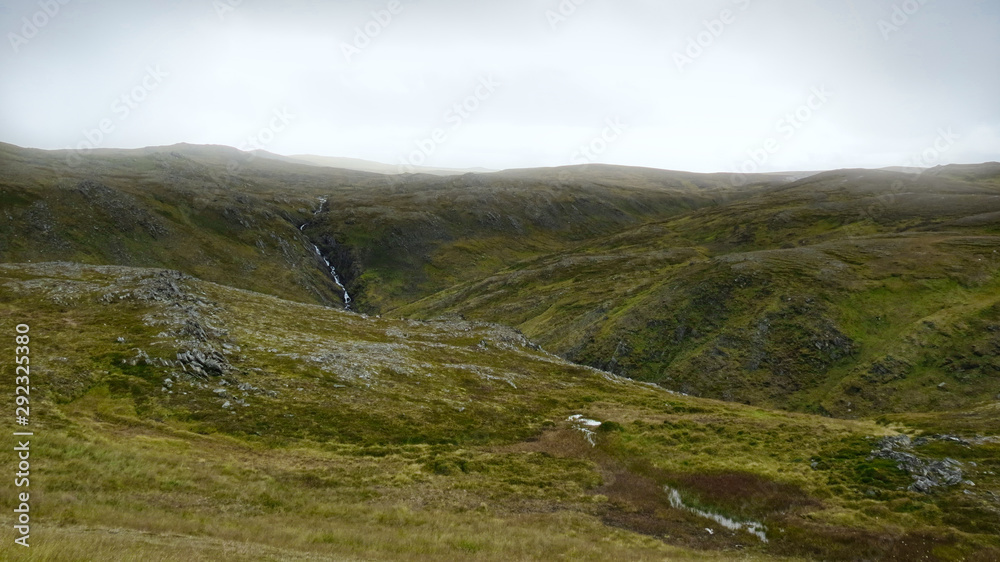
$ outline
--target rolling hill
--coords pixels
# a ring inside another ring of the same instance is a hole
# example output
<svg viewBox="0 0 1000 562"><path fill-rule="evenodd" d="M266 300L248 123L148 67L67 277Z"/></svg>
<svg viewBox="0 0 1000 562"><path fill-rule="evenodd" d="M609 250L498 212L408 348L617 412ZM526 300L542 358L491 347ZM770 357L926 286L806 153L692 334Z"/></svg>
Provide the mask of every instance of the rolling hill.
<svg viewBox="0 0 1000 562"><path fill-rule="evenodd" d="M13 560L384 560L994 560L1000 557L1000 361L1000 164L945 166L922 171L859 170L759 175L736 187L729 176L598 165L451 175L374 173L320 166L217 146L178 145L135 150L41 151L0 144L0 317L5 330L30 324L33 541L30 554L5 540L0 557ZM17 489L0 486L0 503L14 505ZM5 377L0 391L14 397L16 378ZM0 354L0 366L13 373L13 354ZM10 416L0 426L17 432Z"/></svg>
<svg viewBox="0 0 1000 562"><path fill-rule="evenodd" d="M9 540L0 545L4 560L81 560L101 556L118 560L525 559L857 560L864 559L991 560L1000 552L997 500L1000 441L974 436L996 429L996 407L967 412L958 421L943 415L860 422L786 413L684 396L568 362L540 350L515 330L487 323L378 319L201 281L176 271L64 263L0 264L0 313L4 326L30 323L31 373L31 515L35 523L30 554ZM15 488L0 488L0 502L15 504ZM0 387L12 396L14 379L6 377ZM14 432L13 418L4 417L2 427Z"/></svg>
<svg viewBox="0 0 1000 562"><path fill-rule="evenodd" d="M550 252L584 240L734 196L724 177L629 169L519 171L451 177L424 175L386 176L278 161L224 147L176 146L124 151L102 150L79 154L68 151L50 152L0 145L0 190L6 218L0 226L0 260L11 263L55 259L89 263L173 268L210 280L306 302L331 304L340 299L314 246L334 264L363 310L377 312L493 271L521 259Z"/></svg>
<svg viewBox="0 0 1000 562"><path fill-rule="evenodd" d="M977 168L941 168L916 177L877 171L834 171L764 190L747 199L741 199L633 228L568 252L528 260L480 280L459 285L400 308L395 315L427 317L450 314L510 323L549 349L575 360L687 393L749 403L849 417L889 412L955 409L995 399L1000 389L993 357L1000 342L992 337L997 315L1000 192L993 164Z"/></svg>

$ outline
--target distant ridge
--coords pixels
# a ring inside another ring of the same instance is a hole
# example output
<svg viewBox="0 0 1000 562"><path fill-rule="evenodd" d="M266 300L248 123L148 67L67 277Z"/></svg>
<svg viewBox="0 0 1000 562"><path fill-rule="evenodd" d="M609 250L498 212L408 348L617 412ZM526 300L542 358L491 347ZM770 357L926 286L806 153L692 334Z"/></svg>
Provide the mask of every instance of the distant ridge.
<svg viewBox="0 0 1000 562"><path fill-rule="evenodd" d="M422 173L441 176L460 175L468 173L489 173L496 170L481 168L457 169L414 166L396 166L373 161L353 158L309 155L293 155L286 158L290 161L307 164L315 166L345 169L391 175L397 175L407 173Z"/></svg>
<svg viewBox="0 0 1000 562"><path fill-rule="evenodd" d="M927 170L925 168L913 167L895 166L889 167L879 168L879 170L892 172L912 174L920 174Z"/></svg>

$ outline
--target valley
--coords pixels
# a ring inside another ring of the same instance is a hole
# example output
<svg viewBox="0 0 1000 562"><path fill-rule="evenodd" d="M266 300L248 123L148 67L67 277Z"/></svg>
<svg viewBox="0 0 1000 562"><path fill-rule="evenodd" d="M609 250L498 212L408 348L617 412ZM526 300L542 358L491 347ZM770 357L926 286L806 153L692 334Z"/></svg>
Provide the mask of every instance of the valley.
<svg viewBox="0 0 1000 562"><path fill-rule="evenodd" d="M918 174L884 170L839 170L807 175L758 174L736 188L728 175L599 166L440 175L388 175L307 165L206 145L94 151L70 162L65 153L0 145L0 314L4 326L31 324L33 546L30 556L5 540L0 557L13 560L90 560L96 552L115 560L994 560L1000 557L1000 257L1000 164L938 167ZM2 487L0 504L15 504L15 488ZM3 378L0 390L13 397L13 377ZM14 355L6 353L0 363L12 373ZM17 431L9 416L0 427Z"/></svg>

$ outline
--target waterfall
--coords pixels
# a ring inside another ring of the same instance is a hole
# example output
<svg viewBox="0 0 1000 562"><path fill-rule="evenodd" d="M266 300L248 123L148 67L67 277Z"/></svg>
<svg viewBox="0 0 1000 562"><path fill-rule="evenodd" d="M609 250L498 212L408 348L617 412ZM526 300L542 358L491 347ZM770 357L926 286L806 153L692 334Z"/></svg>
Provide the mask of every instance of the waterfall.
<svg viewBox="0 0 1000 562"><path fill-rule="evenodd" d="M347 309L351 308L352 299L349 294L346 288L341 281L335 267L331 263L322 253L317 245L313 244L314 251L321 260L326 264L335 283L339 287L343 293L343 300Z"/></svg>
<svg viewBox="0 0 1000 562"><path fill-rule="evenodd" d="M328 269L332 278L337 286L343 292L343 299L347 310L351 309L352 299L346 287L342 282L336 269L327 258L322 253L320 249L316 244L312 244L316 255L324 262ZM318 215L322 212L323 208L327 201L327 198L319 198L319 205L313 213L314 217ZM310 223L306 223L300 226L299 230L303 232Z"/></svg>

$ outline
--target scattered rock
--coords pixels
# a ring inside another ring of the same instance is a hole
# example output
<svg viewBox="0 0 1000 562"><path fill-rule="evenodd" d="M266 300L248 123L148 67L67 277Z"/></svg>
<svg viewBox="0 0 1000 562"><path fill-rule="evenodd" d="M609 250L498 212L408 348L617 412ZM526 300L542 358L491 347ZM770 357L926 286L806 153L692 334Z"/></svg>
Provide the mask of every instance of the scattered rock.
<svg viewBox="0 0 1000 562"><path fill-rule="evenodd" d="M154 361L150 357L143 349L135 349L135 356L130 359L122 359L123 363L131 366L144 365L153 365Z"/></svg>
<svg viewBox="0 0 1000 562"><path fill-rule="evenodd" d="M876 458L887 459L896 462L898 468L910 474L915 482L908 488L912 491L927 494L937 487L944 486L952 486L963 482L962 463L948 457L943 460L930 460L921 458L912 453L901 451L896 449L906 449L923 444L935 438L923 438L913 441L906 435L899 435L881 439L878 444L878 448L870 455L869 459Z"/></svg>
<svg viewBox="0 0 1000 562"><path fill-rule="evenodd" d="M195 318L187 318L185 322L182 332L184 335L192 337L198 341L202 342L207 341L208 337L204 327Z"/></svg>
<svg viewBox="0 0 1000 562"><path fill-rule="evenodd" d="M177 353L177 359L186 372L192 372L203 377L208 376L221 376L229 372L232 368L227 359L223 354L208 346L206 346Z"/></svg>

